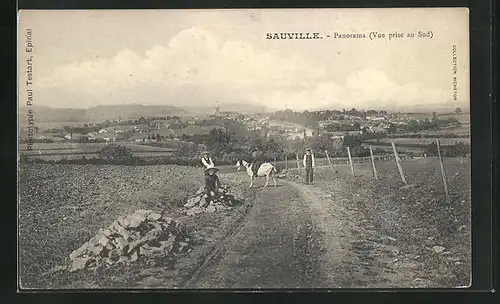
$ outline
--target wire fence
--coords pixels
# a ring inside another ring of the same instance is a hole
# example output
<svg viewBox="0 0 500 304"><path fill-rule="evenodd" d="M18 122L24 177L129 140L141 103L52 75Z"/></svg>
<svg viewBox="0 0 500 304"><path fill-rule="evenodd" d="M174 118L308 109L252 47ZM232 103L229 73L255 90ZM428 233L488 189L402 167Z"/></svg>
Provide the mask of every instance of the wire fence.
<svg viewBox="0 0 500 304"><path fill-rule="evenodd" d="M427 159L426 153L419 157L411 157L403 153L398 152L398 150L394 142L391 143L393 152L392 154L374 155L372 147L369 145L370 156L364 157L351 157L351 152L349 147L346 148L349 157L329 157L328 151L324 151L327 158L316 159L314 168L333 169L331 170L337 171L336 166L341 165L350 165L351 173L355 178L356 176L355 164L372 164L373 176L374 179L378 180L377 163L392 161L396 163L396 166L402 181L405 185L409 185L404 170L404 162L411 159ZM437 150L437 156L444 189L447 201L449 202L450 200L448 185L448 179L443 165L442 148L439 140L436 140ZM300 159L304 156L297 153L294 160L285 159L284 170L286 172L290 171L294 172L297 171L301 175L301 169L305 169ZM471 160L471 154L467 153L465 157L459 157L459 159L461 164L470 164ZM279 162L274 161L275 167ZM279 163L282 167L282 162Z"/></svg>

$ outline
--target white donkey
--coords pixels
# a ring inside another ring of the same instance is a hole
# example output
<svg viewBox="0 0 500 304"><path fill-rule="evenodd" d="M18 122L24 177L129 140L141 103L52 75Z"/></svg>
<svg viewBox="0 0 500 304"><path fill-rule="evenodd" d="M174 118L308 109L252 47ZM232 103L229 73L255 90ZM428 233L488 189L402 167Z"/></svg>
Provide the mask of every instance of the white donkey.
<svg viewBox="0 0 500 304"><path fill-rule="evenodd" d="M273 165L269 163L263 163L259 168L257 174L258 177L266 177L266 182L264 186L266 188L268 184L271 177L272 178L274 183L274 187L276 187L275 173L277 173L277 171ZM253 186L254 176L252 169L251 170L252 165L244 160L239 160L236 164L237 170L240 170L241 165L242 166L246 168L246 173L250 176L251 182L249 187L251 188Z"/></svg>

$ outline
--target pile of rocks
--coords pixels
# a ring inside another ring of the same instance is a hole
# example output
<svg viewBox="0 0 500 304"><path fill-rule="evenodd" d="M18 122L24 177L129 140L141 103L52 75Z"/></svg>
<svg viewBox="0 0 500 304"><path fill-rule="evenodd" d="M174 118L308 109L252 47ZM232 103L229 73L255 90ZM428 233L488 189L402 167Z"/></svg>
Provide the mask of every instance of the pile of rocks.
<svg viewBox="0 0 500 304"><path fill-rule="evenodd" d="M276 176L278 178L285 178L289 175L292 174L285 169L283 169L277 173Z"/></svg>
<svg viewBox="0 0 500 304"><path fill-rule="evenodd" d="M108 266L117 263L135 262L141 256L150 256L160 254L164 256L170 256L174 254L189 250L189 239L185 237L183 231L179 222L173 219L154 212L150 210L137 210L132 214L120 217L107 228L99 230L96 235L70 254L70 258L72 262L71 271L83 269L93 270L102 266Z"/></svg>
<svg viewBox="0 0 500 304"><path fill-rule="evenodd" d="M229 187L221 188L219 194L211 193L205 193L204 187L202 187L197 190L195 194L188 198L186 204L185 202L184 207L188 209L186 212L187 215L192 215L199 214L204 212L211 213L224 211L233 209L232 207L240 203L230 191Z"/></svg>

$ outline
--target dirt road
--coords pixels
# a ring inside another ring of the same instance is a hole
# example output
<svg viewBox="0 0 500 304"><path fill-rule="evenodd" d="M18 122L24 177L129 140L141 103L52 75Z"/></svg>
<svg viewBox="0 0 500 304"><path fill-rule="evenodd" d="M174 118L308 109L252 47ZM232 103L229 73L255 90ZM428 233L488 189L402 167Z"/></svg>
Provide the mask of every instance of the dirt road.
<svg viewBox="0 0 500 304"><path fill-rule="evenodd" d="M326 193L322 187L305 185L295 181L280 181L278 188L259 189L259 196L243 224L211 255L186 287L193 288L362 288L421 287L426 285L425 280L418 278L418 263L410 261L401 255L394 239L378 234L360 212L343 204L347 199L341 182L337 181L335 193Z"/></svg>
<svg viewBox="0 0 500 304"><path fill-rule="evenodd" d="M314 236L310 209L300 198L297 192L290 185L282 185L275 188L263 189L258 200L254 205L245 222L209 260L200 274L189 286L193 288L284 288L313 287L318 279L318 267L316 259L318 255L313 248Z"/></svg>

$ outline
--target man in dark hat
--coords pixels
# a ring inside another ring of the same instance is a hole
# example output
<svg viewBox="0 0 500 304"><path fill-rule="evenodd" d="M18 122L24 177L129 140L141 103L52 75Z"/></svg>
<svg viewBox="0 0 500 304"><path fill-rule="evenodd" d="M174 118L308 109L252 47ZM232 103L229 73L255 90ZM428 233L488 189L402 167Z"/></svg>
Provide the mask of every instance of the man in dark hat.
<svg viewBox="0 0 500 304"><path fill-rule="evenodd" d="M303 164L305 168L306 174L306 185L313 184L313 169L315 166L315 161L314 156L310 148L307 148L303 160Z"/></svg>
<svg viewBox="0 0 500 304"><path fill-rule="evenodd" d="M205 190L206 194L213 196L217 195L221 186L220 180L219 179L216 173L220 170L215 167L210 167L205 169Z"/></svg>

